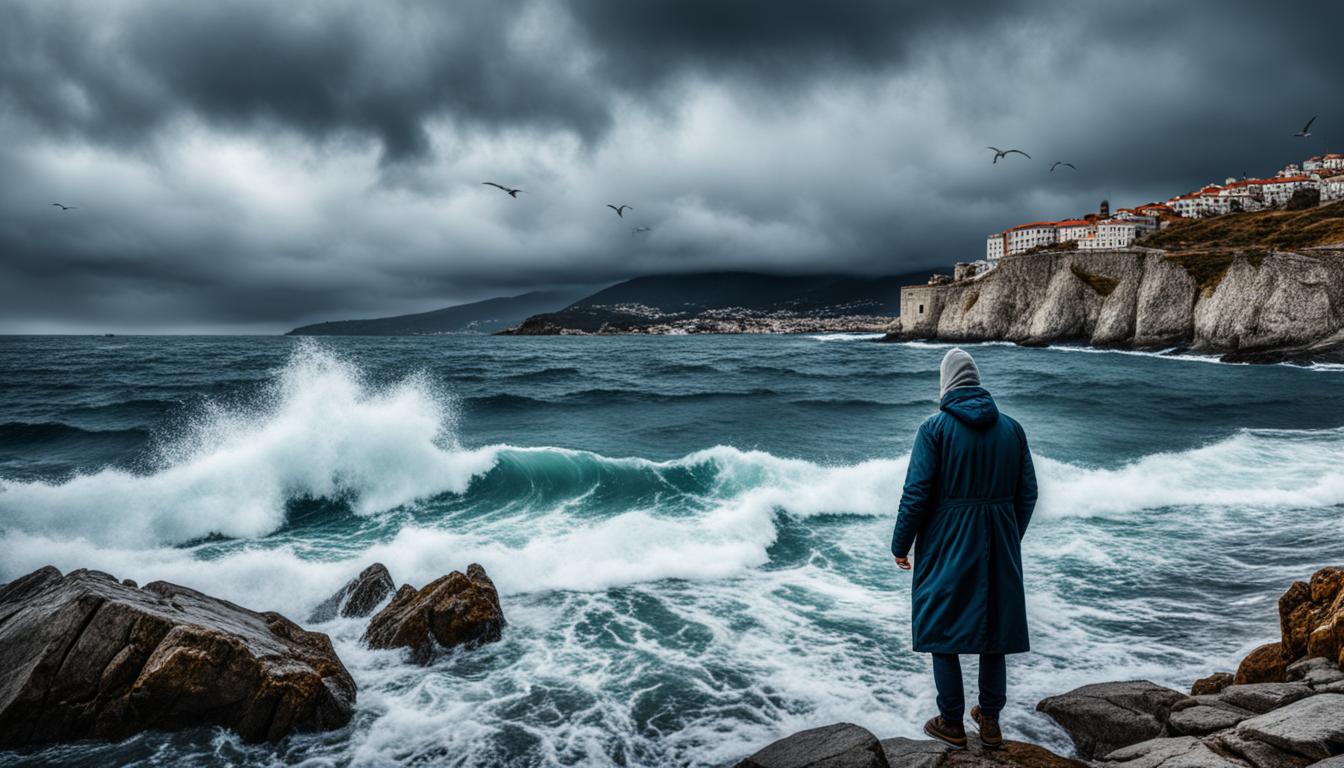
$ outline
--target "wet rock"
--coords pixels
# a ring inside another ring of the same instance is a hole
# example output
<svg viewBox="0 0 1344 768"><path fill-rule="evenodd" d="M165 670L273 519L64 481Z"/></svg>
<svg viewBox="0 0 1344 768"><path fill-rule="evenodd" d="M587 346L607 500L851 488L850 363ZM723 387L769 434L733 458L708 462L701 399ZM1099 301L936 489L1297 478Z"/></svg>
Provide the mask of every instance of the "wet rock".
<svg viewBox="0 0 1344 768"><path fill-rule="evenodd" d="M1101 765L1129 768L1242 768L1238 763L1219 754L1194 737L1184 736L1171 738L1155 738L1115 750L1102 761Z"/></svg>
<svg viewBox="0 0 1344 768"><path fill-rule="evenodd" d="M439 578L417 591L408 585L403 585L386 607L372 618L363 639L371 649L409 648L411 661L427 665L439 650L461 646L470 647L500 640L505 621L495 587L481 566L472 563L465 574L455 571Z"/></svg>
<svg viewBox="0 0 1344 768"><path fill-rule="evenodd" d="M1230 730L1218 734L1206 740L1207 744L1216 751L1233 757L1247 763L1254 768L1302 768L1309 763L1309 759L1283 750L1255 739L1242 736Z"/></svg>
<svg viewBox="0 0 1344 768"><path fill-rule="evenodd" d="M1050 716L1069 734L1080 756L1090 759L1104 756L1116 749L1152 739L1163 734L1166 722L1173 707L1189 698L1181 693L1144 680L1087 685L1062 695L1047 698L1038 703L1037 709Z"/></svg>
<svg viewBox="0 0 1344 768"><path fill-rule="evenodd" d="M1297 661L1286 668L1286 679L1291 682L1303 682L1314 688L1318 688L1344 680L1344 670L1337 664L1329 659L1318 657L1312 657Z"/></svg>
<svg viewBox="0 0 1344 768"><path fill-rule="evenodd" d="M1217 672L1207 677L1199 679L1192 685L1191 692L1193 696L1219 693L1234 682L1234 673L1225 672Z"/></svg>
<svg viewBox="0 0 1344 768"><path fill-rule="evenodd" d="M1321 761L1316 762L1311 764L1312 768L1344 768L1344 754Z"/></svg>
<svg viewBox="0 0 1344 768"><path fill-rule="evenodd" d="M319 623L331 620L338 615L348 618L369 616L397 588L384 564L376 563L367 568L313 610L308 619L312 623Z"/></svg>
<svg viewBox="0 0 1344 768"><path fill-rule="evenodd" d="M136 588L138 587L138 583L132 579L127 578L123 579L121 583L125 586Z"/></svg>
<svg viewBox="0 0 1344 768"><path fill-rule="evenodd" d="M1219 695L1220 701L1260 714L1289 704L1312 694L1312 689L1304 683L1265 683L1230 686Z"/></svg>
<svg viewBox="0 0 1344 768"><path fill-rule="evenodd" d="M1204 705L1199 705L1172 712L1167 723L1168 728L1177 735L1202 736L1231 727L1255 714L1249 711L1230 707L1219 707Z"/></svg>
<svg viewBox="0 0 1344 768"><path fill-rule="evenodd" d="M1313 574L1309 583L1294 582L1279 600L1280 622L1285 659L1290 663L1304 657L1323 657L1344 666L1344 567L1325 567Z"/></svg>
<svg viewBox="0 0 1344 768"><path fill-rule="evenodd" d="M276 740L292 732L334 729L350 721L356 686L324 633L308 632L277 613L258 613L175 584L154 581L143 588L129 586L102 572L78 570L65 575L48 566L0 588L0 745L11 746L90 738L119 739L144 730L171 730L216 725L235 730L246 742Z"/></svg>
<svg viewBox="0 0 1344 768"><path fill-rule="evenodd" d="M872 733L861 727L850 723L839 723L799 732L774 742L737 764L737 768L889 768L883 747Z"/></svg>
<svg viewBox="0 0 1344 768"><path fill-rule="evenodd" d="M1294 703L1245 721L1237 726L1237 733L1314 760L1322 760L1344 752L1344 694L1321 694Z"/></svg>
<svg viewBox="0 0 1344 768"><path fill-rule="evenodd" d="M936 768L953 748L945 743L930 739L918 740L898 737L882 740L880 743L888 764L894 768Z"/></svg>
<svg viewBox="0 0 1344 768"><path fill-rule="evenodd" d="M1274 642L1257 647L1241 661L1234 678L1234 684L1243 684L1277 682L1283 682L1287 664L1281 642Z"/></svg>

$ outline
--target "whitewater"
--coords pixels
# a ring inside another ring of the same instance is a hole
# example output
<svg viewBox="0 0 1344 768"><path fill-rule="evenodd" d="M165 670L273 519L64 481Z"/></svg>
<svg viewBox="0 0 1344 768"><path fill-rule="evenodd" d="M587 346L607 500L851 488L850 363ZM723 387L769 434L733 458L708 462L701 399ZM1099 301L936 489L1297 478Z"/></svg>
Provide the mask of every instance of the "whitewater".
<svg viewBox="0 0 1344 768"><path fill-rule="evenodd" d="M293 737L278 747L243 746L225 732L146 734L124 742L0 754L0 764L91 764L552 765L721 765L787 732L843 719L884 736L913 735L934 706L926 658L909 652L909 585L891 564L888 543L914 429L935 407L939 345L887 345L856 336L584 339L478 338L292 340L0 338L0 581L46 566L94 568L142 582L165 579L302 622L313 607L370 562L384 562L398 582L417 585L479 561L499 585L509 626L501 643L443 658L427 671L359 645L360 620L322 623L360 687L356 718L333 734ZM1276 634L1273 602L1287 581L1344 558L1344 372L1321 367L1209 365L1204 359L973 346L1000 406L1024 423L1037 459L1042 501L1024 545L1033 653L1012 658L1006 727L1023 737L1063 747L1063 736L1031 709L1038 698L1090 681L1142 677L1181 688Z"/></svg>

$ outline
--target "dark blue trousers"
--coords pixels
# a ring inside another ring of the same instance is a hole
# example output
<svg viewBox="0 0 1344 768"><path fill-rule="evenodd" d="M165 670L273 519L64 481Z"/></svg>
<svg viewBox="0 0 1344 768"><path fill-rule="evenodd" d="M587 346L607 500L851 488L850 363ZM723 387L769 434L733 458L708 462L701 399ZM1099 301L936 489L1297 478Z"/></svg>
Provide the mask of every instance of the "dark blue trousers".
<svg viewBox="0 0 1344 768"><path fill-rule="evenodd" d="M962 674L959 656L955 654L933 653L934 678L937 691L937 705L943 718L953 723L962 722L965 707ZM981 654L979 668L979 705L984 715L997 718L1006 703L1006 660L1004 654Z"/></svg>

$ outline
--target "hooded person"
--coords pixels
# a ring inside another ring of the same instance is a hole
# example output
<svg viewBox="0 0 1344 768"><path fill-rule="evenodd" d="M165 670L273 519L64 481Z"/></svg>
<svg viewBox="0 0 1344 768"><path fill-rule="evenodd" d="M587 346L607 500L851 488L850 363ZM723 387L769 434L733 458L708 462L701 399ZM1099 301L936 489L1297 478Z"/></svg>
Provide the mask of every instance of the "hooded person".
<svg viewBox="0 0 1344 768"><path fill-rule="evenodd" d="M962 748L967 740L962 722L964 703L959 654L980 655L979 705L970 711L985 745L992 748L1003 744L997 718L1006 702L1006 654L1029 651L1020 545L1036 503L1037 483L1025 433L1016 421L999 411L989 392L981 386L980 373L971 355L958 348L947 352L940 365L940 410L919 426L910 458L892 541L892 552L900 569L913 569L912 623L914 651L932 653L939 714L924 725L926 734Z"/></svg>

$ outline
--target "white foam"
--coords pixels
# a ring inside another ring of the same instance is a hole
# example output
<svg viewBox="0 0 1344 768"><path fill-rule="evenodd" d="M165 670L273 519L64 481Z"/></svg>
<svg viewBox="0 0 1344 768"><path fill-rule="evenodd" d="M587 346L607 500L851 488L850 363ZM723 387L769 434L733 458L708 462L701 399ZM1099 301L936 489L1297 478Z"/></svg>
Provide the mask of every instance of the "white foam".
<svg viewBox="0 0 1344 768"><path fill-rule="evenodd" d="M348 499L358 514L371 514L439 493L464 491L472 478L494 465L494 449L468 451L455 447L451 402L416 375L381 390L364 382L358 370L315 345L303 344L295 351L260 409L210 408L195 421L184 436L162 449L161 468L145 476L111 468L60 483L0 481L0 517L7 528L54 533L121 545L174 544L217 533L232 537L257 537L273 531L283 525L285 501L304 497Z"/></svg>
<svg viewBox="0 0 1344 768"><path fill-rule="evenodd" d="M826 342L839 341L860 341L884 338L886 334L882 333L838 333L809 334L807 338L818 341Z"/></svg>

